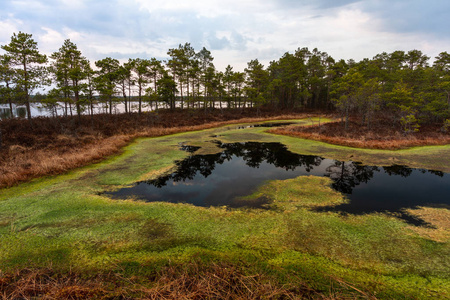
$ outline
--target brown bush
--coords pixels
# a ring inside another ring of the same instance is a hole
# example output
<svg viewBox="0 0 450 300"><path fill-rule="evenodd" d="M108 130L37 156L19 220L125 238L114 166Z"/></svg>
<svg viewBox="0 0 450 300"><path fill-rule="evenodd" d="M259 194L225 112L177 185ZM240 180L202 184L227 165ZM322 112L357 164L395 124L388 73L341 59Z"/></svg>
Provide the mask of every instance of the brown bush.
<svg viewBox="0 0 450 300"><path fill-rule="evenodd" d="M395 150L417 146L434 145L444 145L450 143L450 134L441 132L439 124L428 124L422 125L419 132L405 134L401 129L381 120L370 127L362 126L355 122L350 122L347 131L341 122L326 123L326 124L310 126L299 126L275 129L270 130L271 133L286 135L325 142L338 145L361 148Z"/></svg>

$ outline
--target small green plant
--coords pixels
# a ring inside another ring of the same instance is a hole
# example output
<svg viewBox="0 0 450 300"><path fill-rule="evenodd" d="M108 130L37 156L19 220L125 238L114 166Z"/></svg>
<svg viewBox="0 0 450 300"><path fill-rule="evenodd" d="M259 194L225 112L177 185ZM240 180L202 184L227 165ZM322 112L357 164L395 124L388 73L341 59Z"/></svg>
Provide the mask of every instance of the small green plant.
<svg viewBox="0 0 450 300"><path fill-rule="evenodd" d="M448 133L450 128L450 119L446 119L444 122L442 127L441 128L441 132Z"/></svg>
<svg viewBox="0 0 450 300"><path fill-rule="evenodd" d="M404 133L407 134L414 132L418 132L420 127L419 123L418 125L418 120L415 115L416 111L415 111L409 107L404 107L403 105L401 109L402 111L402 115L404 115L400 118L400 122Z"/></svg>

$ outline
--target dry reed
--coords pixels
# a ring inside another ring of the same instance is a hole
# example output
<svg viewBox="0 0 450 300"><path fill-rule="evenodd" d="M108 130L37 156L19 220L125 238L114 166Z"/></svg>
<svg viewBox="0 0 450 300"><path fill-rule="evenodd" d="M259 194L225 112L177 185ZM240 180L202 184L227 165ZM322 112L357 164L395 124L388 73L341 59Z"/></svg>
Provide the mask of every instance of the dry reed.
<svg viewBox="0 0 450 300"><path fill-rule="evenodd" d="M207 265L194 261L181 266L167 266L157 273L144 277L125 278L119 273L99 274L92 278L86 278L74 273L64 274L56 273L50 269L33 270L29 269L21 270L14 273L0 275L0 298L5 299L163 299L357 299L361 298L370 299L376 299L375 297L354 287L340 279L330 278L334 285L326 294L313 289L298 278L293 278L289 284L283 284L265 274L245 274L239 267L223 263L211 263Z"/></svg>
<svg viewBox="0 0 450 300"><path fill-rule="evenodd" d="M285 128L278 128L269 130L271 133L296 137L324 142L337 145L359 148L374 149L395 150L418 146L439 145L443 145L450 144L450 134L440 132L436 125L423 126L420 132L409 134L403 134L399 128L394 128L389 124L387 125L380 122L370 130L363 126L352 123L348 130L345 130L343 126L338 122L310 126L293 126Z"/></svg>

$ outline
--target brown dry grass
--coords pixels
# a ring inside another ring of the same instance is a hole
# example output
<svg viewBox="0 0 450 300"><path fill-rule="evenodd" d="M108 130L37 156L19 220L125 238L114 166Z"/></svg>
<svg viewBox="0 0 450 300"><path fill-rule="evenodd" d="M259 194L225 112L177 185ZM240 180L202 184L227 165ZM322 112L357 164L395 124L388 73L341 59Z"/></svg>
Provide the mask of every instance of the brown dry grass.
<svg viewBox="0 0 450 300"><path fill-rule="evenodd" d="M131 140L130 136L120 135L97 140L95 144L86 144L71 148L64 151L56 151L52 149L39 149L35 150L24 148L19 146L10 148L10 156L3 160L0 169L0 187L6 187L41 176L59 174L74 168L98 161L108 156L118 152Z"/></svg>
<svg viewBox="0 0 450 300"><path fill-rule="evenodd" d="M145 276L127 278L118 273L103 274L89 279L73 273L62 275L49 269L41 270L20 270L13 274L0 274L0 296L4 299L160 299L357 299L361 298L372 299L376 298L363 292L340 280L335 280L336 288L324 294L309 287L298 278L291 278L290 284L283 284L267 275L255 274L247 275L239 267L222 263L211 263L207 265L195 261L184 265L166 267L154 274Z"/></svg>
<svg viewBox="0 0 450 300"><path fill-rule="evenodd" d="M87 116L83 116L80 123L76 118L41 118L35 119L32 128L26 120L17 119L0 121L0 128L3 134L3 146L0 153L0 188L9 187L28 180L42 176L60 174L72 169L97 162L111 155L119 153L122 148L138 137L153 137L189 131L206 129L235 123L254 122L277 119L299 118L306 116L300 114L268 111L257 114L255 110L248 109L244 110L217 111L162 111L155 113L136 115L98 115L91 119Z"/></svg>
<svg viewBox="0 0 450 300"><path fill-rule="evenodd" d="M278 128L270 130L271 133L296 137L324 142L339 145L358 148L375 149L395 150L418 146L439 145L443 145L450 144L450 134L440 132L440 127L436 124L423 125L418 133L404 134L399 127L393 127L388 123L381 121L369 129L365 126L361 126L355 122L351 122L348 131L344 127L340 122L327 123L320 126L316 125L310 126L299 126L284 128Z"/></svg>
<svg viewBox="0 0 450 300"><path fill-rule="evenodd" d="M410 226L409 228L413 231L426 238L431 239L435 241L445 243L450 241L450 210L444 208L423 207L415 209L408 209L407 212L420 218L432 225L432 227L416 226Z"/></svg>

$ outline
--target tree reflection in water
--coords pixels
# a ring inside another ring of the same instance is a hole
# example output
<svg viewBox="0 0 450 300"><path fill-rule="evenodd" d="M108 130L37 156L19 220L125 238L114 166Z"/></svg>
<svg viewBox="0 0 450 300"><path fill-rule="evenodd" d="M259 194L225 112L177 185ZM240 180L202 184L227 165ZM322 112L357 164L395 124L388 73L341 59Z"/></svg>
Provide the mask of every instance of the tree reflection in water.
<svg viewBox="0 0 450 300"><path fill-rule="evenodd" d="M150 180L138 183L133 187L121 189L108 194L115 198L126 198L131 196L147 201L164 201L176 203L184 202L202 206L215 206L267 208L268 198L255 203L247 203L235 200L240 196L248 195L265 180L286 179L304 175L326 176L332 179L332 188L345 194L350 201L345 204L318 208L317 211L333 211L345 214L366 214L380 212L393 214L409 223L417 225L427 225L424 221L406 213L406 209L420 206L435 205L450 208L450 175L442 172L410 168L396 165L388 167L367 166L354 162L337 161L309 155L301 155L288 151L285 145L277 143L264 143L252 142L228 144L217 142L217 146L223 150L218 154L192 155L176 163L177 168L175 172ZM199 147L181 146L183 150L194 153Z"/></svg>
<svg viewBox="0 0 450 300"><path fill-rule="evenodd" d="M334 163L327 167L324 176L331 178L333 180L332 187L336 190L346 194L352 194L353 188L354 188L362 183L367 183L374 175L374 171L379 171L379 167L369 166L362 166L361 164L353 162L334 161Z"/></svg>
<svg viewBox="0 0 450 300"><path fill-rule="evenodd" d="M290 152L284 145L277 143L263 143L255 142L222 144L218 141L218 147L224 150L218 154L195 155L190 156L183 160L176 163L177 169L175 172L152 180L144 181L146 183L160 188L167 185L168 182L184 182L188 180L193 180L199 174L206 178L212 174L217 165L222 165L226 162L230 161L234 158L241 158L247 167L256 168L260 168L261 164L267 165L268 164L276 168L283 169L287 171L293 171L303 168L303 171L308 173L312 171L315 166L319 166L322 162L323 158L317 156L301 155ZM181 149L192 152L193 148L186 146L182 146ZM234 175L239 176L239 172ZM297 176L288 176L292 178Z"/></svg>
<svg viewBox="0 0 450 300"><path fill-rule="evenodd" d="M450 208L450 200L449 175L439 171L409 168L404 166L396 165L386 167L366 166L353 162L336 161L331 165L327 167L325 176L329 177L333 180L332 187L348 196L350 202L340 205L317 208L316 211L329 211L340 212L344 214L354 214L389 213L411 224L418 226L431 226L423 220L406 212L408 208L415 209L421 206L436 206ZM356 189L358 185L363 185Z"/></svg>

